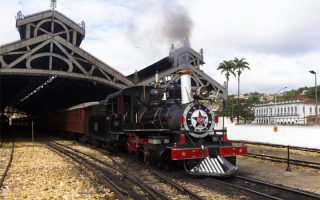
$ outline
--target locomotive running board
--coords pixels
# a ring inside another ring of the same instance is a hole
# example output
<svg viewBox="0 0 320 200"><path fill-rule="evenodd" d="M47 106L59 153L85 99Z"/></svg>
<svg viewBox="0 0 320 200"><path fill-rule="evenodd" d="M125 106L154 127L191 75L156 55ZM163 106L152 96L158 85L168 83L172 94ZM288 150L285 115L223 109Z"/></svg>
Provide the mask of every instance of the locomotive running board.
<svg viewBox="0 0 320 200"><path fill-rule="evenodd" d="M216 157L218 158L209 158L209 157L204 159L197 165L188 172L191 174L197 175L212 176L228 176L233 175L238 168L232 164L224 158L219 156Z"/></svg>

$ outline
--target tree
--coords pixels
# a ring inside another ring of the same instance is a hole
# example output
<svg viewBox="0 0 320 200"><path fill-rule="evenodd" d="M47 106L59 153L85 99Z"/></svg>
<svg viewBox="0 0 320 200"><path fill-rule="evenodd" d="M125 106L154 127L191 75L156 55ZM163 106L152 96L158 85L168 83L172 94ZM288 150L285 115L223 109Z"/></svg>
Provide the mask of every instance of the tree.
<svg viewBox="0 0 320 200"><path fill-rule="evenodd" d="M238 101L237 105L238 109L237 116L237 123L239 123L240 102L239 98L240 100L240 76L243 70L244 71L246 69L250 70L249 65L249 63L245 61L245 58L237 59L239 58L234 58L233 62L234 64L234 71L238 72L237 73L238 79Z"/></svg>
<svg viewBox="0 0 320 200"><path fill-rule="evenodd" d="M229 61L224 60L222 63L220 63L217 69L217 70L221 70L221 73L225 73L226 79L227 79L226 86L227 96L228 94L228 84L230 75L236 76L235 72L234 71L234 64L233 60L229 60Z"/></svg>
<svg viewBox="0 0 320 200"><path fill-rule="evenodd" d="M239 104L240 106L238 110L239 116L242 122L246 123L250 123L254 120L254 116L253 105L249 100L241 99ZM229 106L226 110L226 115L230 117L230 119L233 123L233 121L235 114L236 107L238 103L238 99L234 96L229 96ZM224 113L221 108L216 112L216 114L221 115Z"/></svg>
<svg viewBox="0 0 320 200"><path fill-rule="evenodd" d="M229 61L224 60L222 63L220 63L217 69L217 70L221 70L221 73L225 73L226 79L227 80L226 83L226 91L227 95L226 104L226 109L228 109L228 84L230 75L236 76L234 70L234 64L233 60L229 60Z"/></svg>
<svg viewBox="0 0 320 200"><path fill-rule="evenodd" d="M262 103L260 99L265 95L262 93L256 92L252 92L249 97L247 101L249 102L247 103L253 104L257 104Z"/></svg>

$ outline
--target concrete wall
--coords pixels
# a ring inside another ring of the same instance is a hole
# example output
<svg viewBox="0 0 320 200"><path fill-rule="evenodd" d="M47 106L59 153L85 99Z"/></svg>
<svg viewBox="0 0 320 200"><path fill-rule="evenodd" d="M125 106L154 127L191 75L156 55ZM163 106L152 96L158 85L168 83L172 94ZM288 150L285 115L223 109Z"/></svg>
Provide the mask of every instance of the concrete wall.
<svg viewBox="0 0 320 200"><path fill-rule="evenodd" d="M320 149L320 126L292 125L278 125L278 132L274 132L274 125L236 125L232 123L228 120L225 120L225 124L227 128L228 138L232 140L245 140L255 142L259 142L276 144L296 146L302 147L315 148ZM222 122L222 119L218 121Z"/></svg>

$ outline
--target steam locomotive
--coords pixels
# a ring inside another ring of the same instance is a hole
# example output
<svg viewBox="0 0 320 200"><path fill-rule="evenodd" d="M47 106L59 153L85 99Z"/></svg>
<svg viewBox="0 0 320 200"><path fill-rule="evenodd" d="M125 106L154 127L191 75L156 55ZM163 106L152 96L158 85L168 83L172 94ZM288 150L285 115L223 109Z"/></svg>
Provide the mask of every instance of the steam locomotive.
<svg viewBox="0 0 320 200"><path fill-rule="evenodd" d="M174 166L183 166L188 173L198 175L221 176L230 176L238 169L236 166L236 155L246 154L247 150L247 146L233 146L226 136L225 130L217 130L214 127L217 122L218 117L213 115L210 107L200 102L203 99L207 97L209 93L206 87L192 88L189 71L181 71L180 84L173 83L164 88L158 86L156 81L155 87L147 86L135 86L124 89L110 95L105 99L98 103L83 104L61 112L54 113L49 116L49 127L79 134L95 143L101 143L111 150L125 149L141 158L145 163L156 163L165 169L169 169Z"/></svg>

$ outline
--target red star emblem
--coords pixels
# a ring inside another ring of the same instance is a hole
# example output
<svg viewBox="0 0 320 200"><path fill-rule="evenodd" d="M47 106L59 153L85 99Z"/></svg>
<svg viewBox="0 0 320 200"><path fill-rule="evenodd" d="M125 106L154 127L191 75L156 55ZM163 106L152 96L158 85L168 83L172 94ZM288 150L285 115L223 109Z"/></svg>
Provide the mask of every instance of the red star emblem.
<svg viewBox="0 0 320 200"><path fill-rule="evenodd" d="M199 113L197 117L193 117L194 121L195 119L197 123L196 126L197 127L199 125L204 125L205 123L205 121L206 117L202 116L200 110Z"/></svg>

